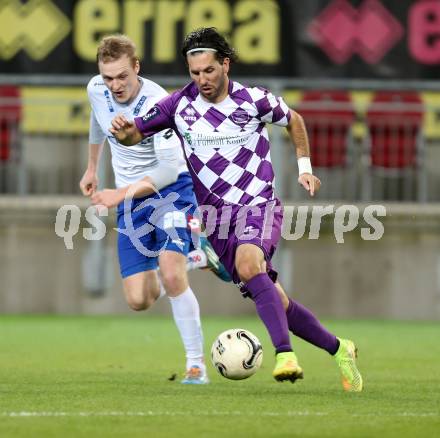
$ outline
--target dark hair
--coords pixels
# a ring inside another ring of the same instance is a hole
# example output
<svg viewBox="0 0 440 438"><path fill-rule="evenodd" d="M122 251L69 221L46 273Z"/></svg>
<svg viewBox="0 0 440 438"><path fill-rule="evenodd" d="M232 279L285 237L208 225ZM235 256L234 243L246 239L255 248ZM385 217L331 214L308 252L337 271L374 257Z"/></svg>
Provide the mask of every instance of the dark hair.
<svg viewBox="0 0 440 438"><path fill-rule="evenodd" d="M221 62L226 58L230 59L231 63L237 61L237 55L234 48L231 47L223 36L219 33L215 27L211 27L207 28L200 28L195 30L187 35L184 40L181 53L187 63L187 51L197 48L210 48L216 50L215 55L217 60Z"/></svg>

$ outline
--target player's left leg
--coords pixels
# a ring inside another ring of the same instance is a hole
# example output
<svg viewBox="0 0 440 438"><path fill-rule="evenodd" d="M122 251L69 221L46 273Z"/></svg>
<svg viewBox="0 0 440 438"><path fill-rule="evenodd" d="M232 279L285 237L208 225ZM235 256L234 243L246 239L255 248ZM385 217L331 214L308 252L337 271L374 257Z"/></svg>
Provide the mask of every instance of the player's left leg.
<svg viewBox="0 0 440 438"><path fill-rule="evenodd" d="M297 302L288 297L278 280L275 285L281 298L284 308L286 312L289 329L293 334L322 349L326 350L329 354L334 355L337 351L339 347L339 342L336 336L335 336L323 327L319 321L311 311Z"/></svg>
<svg viewBox="0 0 440 438"><path fill-rule="evenodd" d="M339 339L325 328L311 311L304 306L288 297L284 290L278 281L276 285L285 309L287 317L289 329L293 334L314 345L326 351L334 357L340 369L342 380L344 390L357 392L361 391L363 386L362 377L357 368L355 360L357 356L357 350L352 341Z"/></svg>

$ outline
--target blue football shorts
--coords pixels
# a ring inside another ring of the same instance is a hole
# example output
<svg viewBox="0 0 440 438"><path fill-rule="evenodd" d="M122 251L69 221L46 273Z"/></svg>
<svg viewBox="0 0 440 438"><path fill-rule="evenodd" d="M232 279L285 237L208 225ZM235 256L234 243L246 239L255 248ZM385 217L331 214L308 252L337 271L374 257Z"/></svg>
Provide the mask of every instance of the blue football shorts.
<svg viewBox="0 0 440 438"><path fill-rule="evenodd" d="M180 174L176 182L163 189L157 195L133 199L129 205L124 209L125 202L119 204L117 212L118 238L118 252L121 276L125 278L136 273L158 269L158 254L165 250L178 252L186 256L194 248L193 243L198 236L192 236L192 231L189 225L194 223L193 215L197 205L194 193L192 180L188 171Z"/></svg>

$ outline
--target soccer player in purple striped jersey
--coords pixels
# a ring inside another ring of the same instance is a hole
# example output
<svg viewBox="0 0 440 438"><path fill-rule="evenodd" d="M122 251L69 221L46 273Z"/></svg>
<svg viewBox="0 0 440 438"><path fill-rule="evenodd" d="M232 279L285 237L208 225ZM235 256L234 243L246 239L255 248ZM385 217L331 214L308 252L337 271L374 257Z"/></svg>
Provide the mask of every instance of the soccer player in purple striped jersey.
<svg viewBox="0 0 440 438"><path fill-rule="evenodd" d="M205 212L204 219L207 229L214 229L208 238L226 268L245 296L249 296L255 303L257 313L267 328L276 352L276 363L273 375L277 381L289 380L293 382L304 375L291 345L289 331L334 356L341 372L344 390L362 391L362 378L355 364L356 349L352 341L338 338L324 328L310 311L287 296L277 279L277 273L272 266L271 261L281 234L282 208L274 193L274 175L270 155L270 145L266 124L270 123L285 127L296 149L299 169L298 182L313 196L320 186L320 181L312 172L307 132L302 117L286 105L282 99L261 88L245 86L228 78L230 66L236 59L235 51L214 28L201 28L187 35L183 44L182 53L188 66L192 82L159 102L143 116L130 120L122 114L113 119L110 131L123 145L132 145L157 132L172 127L181 139L198 203Z"/></svg>

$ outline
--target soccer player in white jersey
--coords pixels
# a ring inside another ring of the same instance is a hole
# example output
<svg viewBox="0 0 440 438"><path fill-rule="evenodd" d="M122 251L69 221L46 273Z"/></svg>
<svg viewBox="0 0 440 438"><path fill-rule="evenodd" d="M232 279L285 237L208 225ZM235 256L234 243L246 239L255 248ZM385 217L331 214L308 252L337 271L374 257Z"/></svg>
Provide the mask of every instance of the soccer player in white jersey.
<svg viewBox="0 0 440 438"><path fill-rule="evenodd" d="M120 113L133 117L152 108L155 103L168 94L163 88L153 82L138 76L140 67L133 42L124 36L111 36L103 39L98 47L97 58L100 74L90 80L87 89L92 111L90 126L88 167L80 183L83 194L91 197L92 204L118 208L118 228L123 231L118 234L118 248L120 268L126 300L133 310L147 310L165 291L169 298L174 318L183 341L187 356L186 373L183 383L208 383L203 356L203 341L198 302L189 285L186 271L187 257L192 244L187 215L192 214L196 206L192 182L183 157L180 141L171 129L159 133L141 141L139 145L129 149L119 144L108 131L114 114ZM105 139L110 144L116 188L97 191L97 170L99 159ZM134 230L149 221L154 229L135 241ZM200 249L195 249L190 256L193 260L195 252L200 259L197 267L206 267L207 255ZM174 203L162 203L170 193L178 193L180 198ZM207 248L213 270L216 263L212 249ZM167 227L173 227L176 231L174 238L168 239ZM127 193L130 199L124 210L124 203ZM159 211L155 206L154 201L161 202ZM156 271L160 266L160 278ZM130 223L125 223L128 214ZM143 208L141 204L150 204ZM222 268L219 262L216 267Z"/></svg>
<svg viewBox="0 0 440 438"><path fill-rule="evenodd" d="M291 345L289 331L334 356L341 372L344 389L348 391L362 391L362 378L355 364L356 349L352 341L338 338L325 329L310 311L287 296L277 279L277 272L272 268L271 260L281 233L282 207L274 192L274 174L271 162L269 137L265 125L271 123L285 127L295 147L299 168L299 183L313 196L320 186L320 180L313 175L306 129L302 117L286 105L282 99L261 88L245 86L228 78L230 65L236 58L235 52L214 28L201 28L189 34L185 39L182 50L193 82L160 101L142 117L130 118L120 114L113 118L111 131L123 145L131 145L165 128L173 128L183 140L184 149L199 205L209 211L205 219L206 227L214 229L208 238L235 283L240 286L243 294L255 302L257 313L269 332L276 354L276 363L273 375L276 380L295 380L304 376Z"/></svg>

